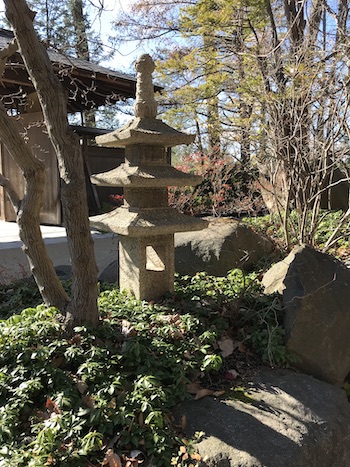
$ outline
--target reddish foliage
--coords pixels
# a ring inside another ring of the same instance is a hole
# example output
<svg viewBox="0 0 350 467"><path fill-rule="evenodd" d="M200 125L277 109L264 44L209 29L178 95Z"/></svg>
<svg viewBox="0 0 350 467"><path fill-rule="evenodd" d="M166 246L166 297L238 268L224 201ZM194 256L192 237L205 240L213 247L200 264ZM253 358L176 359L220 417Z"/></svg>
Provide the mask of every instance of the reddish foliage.
<svg viewBox="0 0 350 467"><path fill-rule="evenodd" d="M224 156L217 151L210 154L194 153L185 157L182 162L177 168L182 171L188 173L194 173L203 176L203 182L195 188L189 187L171 187L169 190L169 205L185 213L196 215L212 215L216 216L231 215L239 215L243 213L248 213L252 214L263 208L258 193L257 184L251 174L243 171L240 163L234 161L232 157Z"/></svg>
<svg viewBox="0 0 350 467"><path fill-rule="evenodd" d="M113 206L118 207L119 207L123 204L124 200L124 196L119 194L114 194L116 195L110 195L110 198L113 204Z"/></svg>

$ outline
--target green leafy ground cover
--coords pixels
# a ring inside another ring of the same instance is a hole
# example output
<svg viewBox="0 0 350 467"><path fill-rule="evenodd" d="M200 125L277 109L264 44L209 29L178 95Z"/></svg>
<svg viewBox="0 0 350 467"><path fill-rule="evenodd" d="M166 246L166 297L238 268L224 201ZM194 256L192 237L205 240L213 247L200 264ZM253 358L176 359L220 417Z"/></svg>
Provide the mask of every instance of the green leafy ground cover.
<svg viewBox="0 0 350 467"><path fill-rule="evenodd" d="M160 304L141 302L113 288L108 288L100 294L101 325L94 329L76 328L73 336L65 336L57 311L41 305L27 309L17 314L26 301L36 300L24 286L22 299L18 287L13 295L13 315L0 322L0 466L100 466L109 447L121 456L124 466L129 452L139 448L156 466L183 465L194 465L196 456L171 416L170 408L186 398L198 397L188 388L199 387L222 393L243 382L234 372L242 376L252 368L265 363L285 364L289 357L283 344L283 329L279 326L282 312L279 298L263 296L255 274L245 275L239 270L234 270L222 279L201 273L193 277L177 278L175 293ZM0 314L10 314L8 299L0 303ZM228 342L232 347L226 358L222 358L223 348ZM5 286L0 292L5 295Z"/></svg>

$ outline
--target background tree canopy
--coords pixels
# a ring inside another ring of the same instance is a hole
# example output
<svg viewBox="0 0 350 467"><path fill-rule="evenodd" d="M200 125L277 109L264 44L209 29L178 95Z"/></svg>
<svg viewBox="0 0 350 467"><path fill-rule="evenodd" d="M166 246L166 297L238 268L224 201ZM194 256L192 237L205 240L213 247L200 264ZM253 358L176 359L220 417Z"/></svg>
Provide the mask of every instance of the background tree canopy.
<svg viewBox="0 0 350 467"><path fill-rule="evenodd" d="M202 152L211 152L216 148L236 159L247 172L253 165L258 168L265 201L269 208L284 217L287 244L290 244L288 221L290 211L296 208L298 237L300 241L311 242L321 207L333 208L329 202L331 187L349 180L348 172L349 98L348 74L349 58L349 5L345 0L281 1L194 0L186 2L135 0L128 11L121 13L116 20L115 34L117 44L133 39L151 46L157 59L158 77L164 84L165 91L161 98L166 117L171 124L197 132L197 147ZM344 223L349 218L346 198L342 208L345 212Z"/></svg>
<svg viewBox="0 0 350 467"><path fill-rule="evenodd" d="M114 19L114 38L109 46L118 47L133 40L150 49L157 61L157 79L165 88L159 99L164 116L171 125L197 133L196 148L200 156L204 155L210 160L194 159L206 178L206 185L196 192L217 200L214 211L229 214L227 206L233 196L240 201L256 192L255 182L259 182L264 201L269 210L278 214L284 228L286 245L291 246L291 237L313 245L316 228L323 216L322 209L335 209L332 198L335 187L345 185L345 192L338 226L325 246L326 250L337 241L337 236L349 220L349 169L348 165L349 105L348 59L349 55L349 7L346 1L276 1L198 0L182 1L135 0ZM35 26L44 44L80 58L97 61L101 58L101 43L91 26L91 1L70 0L59 4L49 1L31 2L37 11ZM86 111L85 124L92 126L96 124L95 115ZM93 13L98 14L104 6L102 1L98 8ZM240 184L240 190L231 190L234 184Z"/></svg>

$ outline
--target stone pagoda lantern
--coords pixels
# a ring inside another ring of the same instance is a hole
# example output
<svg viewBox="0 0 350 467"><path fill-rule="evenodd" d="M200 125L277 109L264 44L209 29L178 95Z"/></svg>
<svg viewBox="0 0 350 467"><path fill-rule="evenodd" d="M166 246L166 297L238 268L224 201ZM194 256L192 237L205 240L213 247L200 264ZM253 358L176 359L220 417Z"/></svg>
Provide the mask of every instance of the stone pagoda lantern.
<svg viewBox="0 0 350 467"><path fill-rule="evenodd" d="M90 218L91 226L99 230L113 232L119 234L119 252L120 288L132 292L137 299L152 300L174 290L174 232L201 230L207 226L207 221L182 214L168 206L168 186L193 186L201 182L201 177L179 171L167 163L166 149L177 145L193 143L195 136L176 131L155 117L157 113L152 76L155 66L151 57L147 54L141 56L136 63L137 79L135 110L135 118L120 129L95 138L99 145L108 147L125 148L125 163L110 171L90 176L92 183L102 186L124 187L124 205L110 212Z"/></svg>

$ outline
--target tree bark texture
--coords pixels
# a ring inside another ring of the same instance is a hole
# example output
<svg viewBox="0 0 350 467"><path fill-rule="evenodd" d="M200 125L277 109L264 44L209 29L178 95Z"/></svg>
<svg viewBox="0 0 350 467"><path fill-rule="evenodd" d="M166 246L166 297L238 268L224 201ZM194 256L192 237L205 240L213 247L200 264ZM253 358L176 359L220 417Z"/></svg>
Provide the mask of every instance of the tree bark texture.
<svg viewBox="0 0 350 467"><path fill-rule="evenodd" d="M54 72L46 50L40 42L33 28L33 15L24 0L5 0L6 15L12 26L19 46L19 50L39 98L48 132L57 156L61 180L61 200L69 250L71 257L73 277L72 292L72 298L66 310L67 316L67 325L71 327L81 324L97 325L98 320L97 297L98 293L97 284L97 270L90 230L82 153L78 138L69 127L67 116L67 96Z"/></svg>
<svg viewBox="0 0 350 467"><path fill-rule="evenodd" d="M6 112L5 108L0 103L0 138L3 143L22 171L25 179L25 190L23 199L19 200L9 181L1 177L0 184L8 190L10 199L16 212L20 238L23 243L23 250L27 256L32 273L45 303L49 306L54 306L63 310L69 302L69 298L62 286L56 274L42 238L40 227L40 214L43 198L45 176L43 163L33 155L30 149L18 132L17 128Z"/></svg>
<svg viewBox="0 0 350 467"><path fill-rule="evenodd" d="M81 0L69 0L69 8L72 16L73 24L74 29L76 38L75 41L75 50L78 58L88 61L90 61L90 55L89 44L87 34L87 20L84 14L83 1ZM84 116L84 124L88 126L95 127L96 125L95 114L93 110L87 110L83 112Z"/></svg>
<svg viewBox="0 0 350 467"><path fill-rule="evenodd" d="M75 44L75 48L78 58L85 60L90 61L90 55L86 29L86 19L84 15L83 8L83 4L82 0L69 0L69 8L72 16L73 24L74 29L76 38Z"/></svg>

